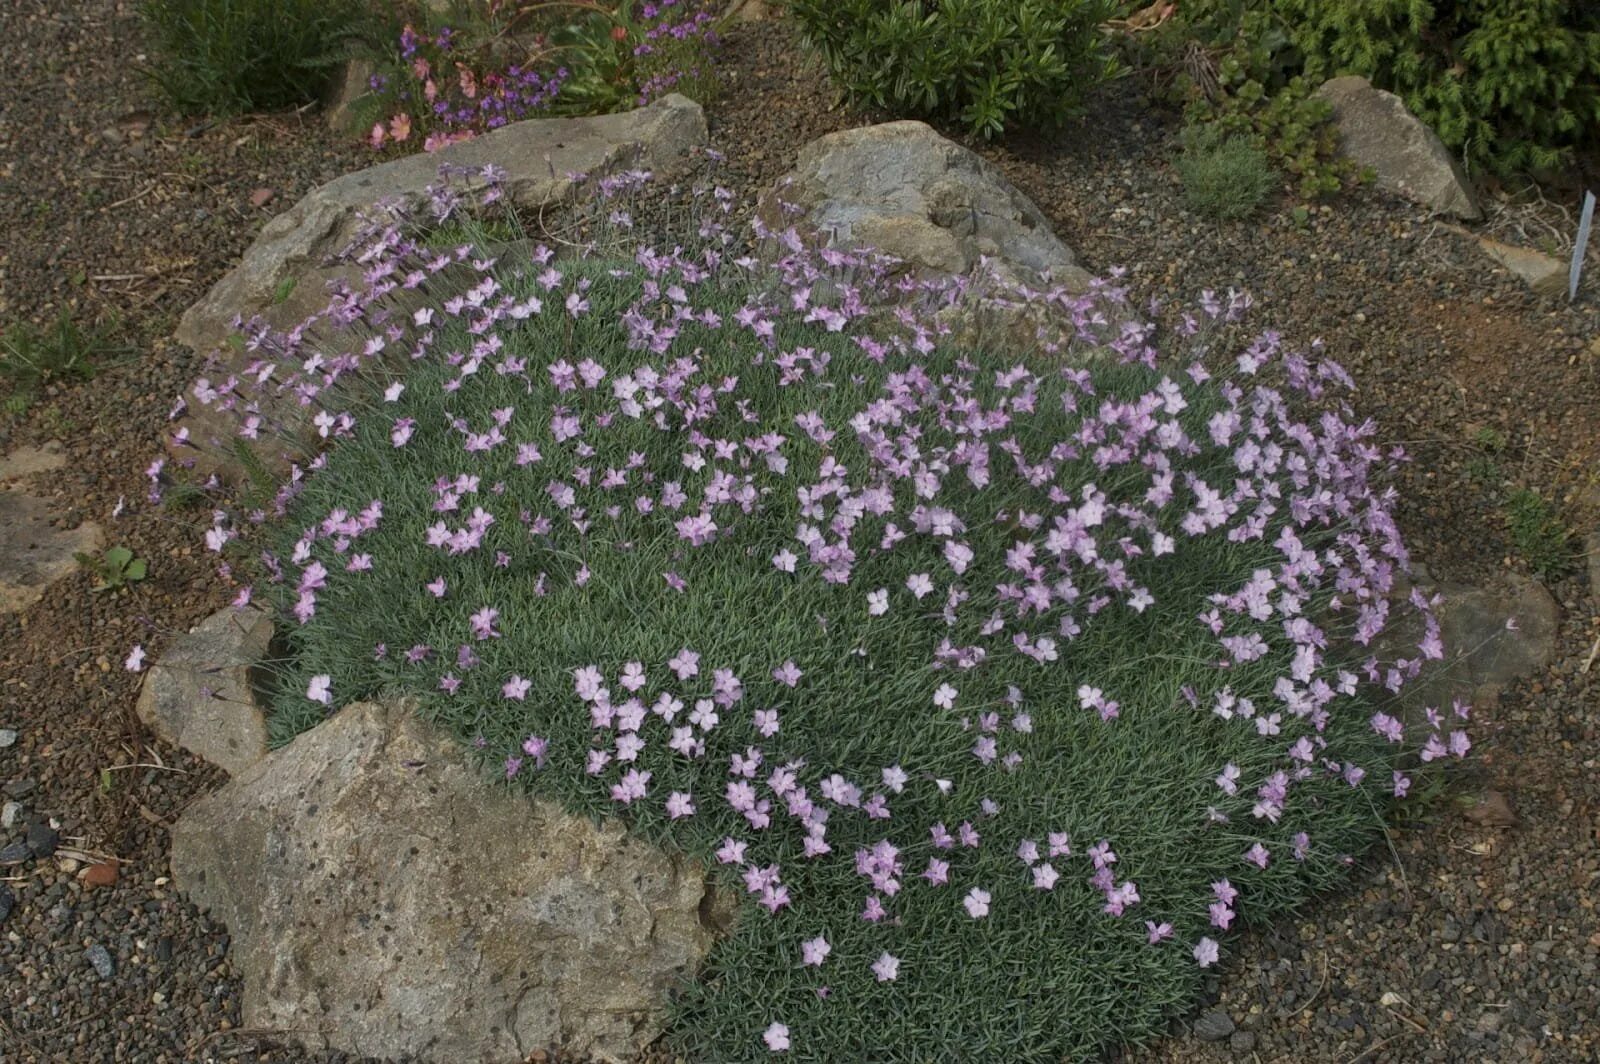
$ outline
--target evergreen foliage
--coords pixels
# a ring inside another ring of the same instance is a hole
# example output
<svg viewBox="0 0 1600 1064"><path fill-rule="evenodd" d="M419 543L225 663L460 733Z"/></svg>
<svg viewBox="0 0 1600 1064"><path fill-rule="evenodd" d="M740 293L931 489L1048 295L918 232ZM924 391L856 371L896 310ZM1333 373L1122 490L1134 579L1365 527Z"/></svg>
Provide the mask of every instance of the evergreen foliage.
<svg viewBox="0 0 1600 1064"><path fill-rule="evenodd" d="M1017 127L1057 126L1079 109L1086 90L1117 73L1117 65L1105 47L1099 26L1113 13L1113 0L796 0L790 6L808 42L820 52L841 92L854 104L942 122L958 123L986 139Z"/></svg>

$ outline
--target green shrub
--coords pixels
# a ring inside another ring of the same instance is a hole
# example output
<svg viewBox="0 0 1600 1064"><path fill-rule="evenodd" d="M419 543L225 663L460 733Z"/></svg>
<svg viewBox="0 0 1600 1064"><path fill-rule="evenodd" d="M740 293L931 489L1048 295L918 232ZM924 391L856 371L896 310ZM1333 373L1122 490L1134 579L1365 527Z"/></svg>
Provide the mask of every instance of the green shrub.
<svg viewBox="0 0 1600 1064"><path fill-rule="evenodd" d="M142 12L150 33L153 56L147 72L170 104L181 112L226 114L290 108L318 99L368 14L360 0L144 0Z"/></svg>
<svg viewBox="0 0 1600 1064"><path fill-rule="evenodd" d="M1600 5L1587 0L1279 0L1276 7L1305 58L1305 74L1318 80L1343 73L1358 73L1396 94L1451 147L1476 164L1499 173L1548 169L1562 164L1573 148L1595 143L1600 132Z"/></svg>
<svg viewBox="0 0 1600 1064"><path fill-rule="evenodd" d="M1308 94L1328 77L1354 72L1395 93L1454 150L1472 165L1500 173L1551 168L1567 161L1573 149L1595 144L1600 126L1600 7L1589 0L1269 0L1185 0L1170 23L1129 43L1131 54L1158 73L1184 104L1201 106L1255 128L1285 170L1301 175L1305 192L1330 191L1349 176L1326 169L1331 144L1319 130L1327 115Z"/></svg>
<svg viewBox="0 0 1600 1064"><path fill-rule="evenodd" d="M1219 126L1190 126L1184 132L1182 150L1175 163L1189 206L1200 214L1220 219L1236 219L1252 214L1271 191L1276 178L1265 153L1246 137L1229 133Z"/></svg>
<svg viewBox="0 0 1600 1064"><path fill-rule="evenodd" d="M821 52L837 86L852 103L959 125L990 138L1012 128L1057 126L1078 109L1088 88L1116 74L1118 66L1105 46L1099 26L1115 9L1112 0L797 0L789 5L808 42Z"/></svg>

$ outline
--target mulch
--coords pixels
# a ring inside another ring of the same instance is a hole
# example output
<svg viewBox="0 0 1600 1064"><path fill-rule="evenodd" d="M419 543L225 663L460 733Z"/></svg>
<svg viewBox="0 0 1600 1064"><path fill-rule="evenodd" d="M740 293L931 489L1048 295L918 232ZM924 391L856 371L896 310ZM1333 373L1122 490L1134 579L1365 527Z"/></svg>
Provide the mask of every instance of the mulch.
<svg viewBox="0 0 1600 1064"><path fill-rule="evenodd" d="M138 29L132 3L84 0L67 13L41 0L15 0L0 68L0 325L52 319L59 310L116 323L117 339L131 348L86 383L52 386L21 416L0 414L0 450L60 439L69 465L28 484L70 525L91 518L150 563L150 578L124 593L92 594L88 575L73 575L26 613L0 616L0 727L19 730L19 743L0 752L0 779L30 813L55 819L66 847L119 861L115 885L90 887L68 863L44 860L5 874L18 905L0 926L0 1060L334 1061L243 1032L226 931L177 898L166 879L167 829L189 801L220 784L222 773L149 737L132 714L138 683L120 664L133 642L156 649L225 601L197 536L208 515L145 506L142 471L156 451L168 408L198 364L169 339L178 315L235 262L262 225L316 184L370 162L367 151L327 132L315 111L207 122L162 115L137 71ZM1590 528L1600 519L1590 498L1600 464L1600 305L1591 293L1570 306L1537 300L1481 257L1470 241L1403 204L1357 189L1294 221L1289 197L1250 220L1222 225L1189 214L1170 166L1176 127L1126 82L1097 97L1086 119L1052 136L973 145L1036 201L1091 270L1122 265L1139 297L1177 300L1232 286L1254 293L1258 320L1302 344L1319 337L1358 379L1357 406L1414 456L1401 475L1402 521L1416 555L1441 579L1478 583L1520 567L1500 507L1507 484L1533 486ZM1182 1021L1159 1046L1122 1051L1125 1061L1578 1061L1598 1058L1600 773L1595 772L1600 669L1581 670L1600 630L1600 604L1578 570L1549 584L1565 615L1558 660L1548 673L1507 691L1476 722L1477 755L1417 821L1396 826L1389 851L1359 865L1349 888L1301 916L1235 939L1230 964L1206 986L1201 1039ZM841 108L784 23L752 23L729 33L724 95L708 108L714 144L728 156L718 177L745 197L774 181L808 140L871 119ZM1511 796L1515 826L1468 820L1458 800L1491 788ZM1480 428L1504 434L1498 477L1484 478ZM85 955L96 944L109 951L116 972L102 980Z"/></svg>

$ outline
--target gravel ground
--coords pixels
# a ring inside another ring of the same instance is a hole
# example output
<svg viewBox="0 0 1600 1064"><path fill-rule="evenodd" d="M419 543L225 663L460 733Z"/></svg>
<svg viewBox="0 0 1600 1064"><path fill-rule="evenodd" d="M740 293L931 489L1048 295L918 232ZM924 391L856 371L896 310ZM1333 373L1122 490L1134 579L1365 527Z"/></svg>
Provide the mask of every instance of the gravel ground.
<svg viewBox="0 0 1600 1064"><path fill-rule="evenodd" d="M82 0L68 16L40 0L10 0L0 70L10 91L0 102L0 324L48 320L64 305L85 318L116 314L119 340L134 349L87 384L54 388L21 417L0 416L0 449L59 438L70 464L27 487L57 501L63 522L92 518L150 562L151 577L131 592L95 596L82 575L21 616L0 616L0 733L2 800L17 802L0 847L25 839L28 823L56 824L59 850L0 870L0 1061L334 1061L346 1058L277 1047L241 1029L226 933L174 896L165 880L167 827L189 800L221 783L221 774L143 734L132 710L137 688L118 662L133 641L155 647L221 603L195 546L198 516L142 509L142 478L168 405L192 371L193 357L167 340L178 314L234 261L264 221L315 184L365 163L364 152L327 136L312 113L206 124L158 116L128 56L139 40L131 4ZM1503 484L1483 476L1475 430L1493 426L1510 441L1495 459L1506 481L1536 486L1591 528L1600 517L1581 503L1600 466L1600 308L1591 294L1571 308L1539 303L1481 259L1470 242L1394 202L1357 191L1295 226L1284 203L1253 220L1221 226L1188 215L1169 166L1173 130L1126 85L1098 100L1086 122L1050 139L979 147L1036 200L1091 269L1123 264L1140 294L1178 298L1232 284L1256 294L1260 320L1302 341L1320 335L1358 378L1364 410L1417 457L1403 475L1404 521L1417 554L1442 579L1477 581L1518 565L1497 506ZM1598 1059L1600 774L1595 773L1600 668L1580 670L1600 630L1600 591L1576 575L1551 587L1566 615L1559 660L1548 675L1508 691L1477 723L1478 756L1420 821L1395 829L1391 850L1360 867L1349 891L1321 902L1301 918L1241 937L1200 1012L1159 1046L1121 1053L1123 1061L1584 1061ZM709 110L726 182L746 194L784 173L805 141L864 120L839 109L782 24L754 24L730 35L727 94ZM1519 814L1515 825L1477 823L1460 804L1490 787L1508 796ZM115 885L89 886L83 860L117 858ZM262 209L251 205L257 189L274 192Z"/></svg>

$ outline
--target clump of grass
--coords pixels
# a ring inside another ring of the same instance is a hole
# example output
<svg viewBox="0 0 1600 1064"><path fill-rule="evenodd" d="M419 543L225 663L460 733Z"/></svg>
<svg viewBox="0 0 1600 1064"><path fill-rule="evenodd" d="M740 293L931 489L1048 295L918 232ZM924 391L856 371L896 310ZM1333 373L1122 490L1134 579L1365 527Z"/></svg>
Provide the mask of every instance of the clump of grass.
<svg viewBox="0 0 1600 1064"><path fill-rule="evenodd" d="M1563 521L1556 507L1537 492L1528 488L1518 488L1507 496L1504 509L1508 530L1514 549L1534 573L1546 578L1559 576L1570 568L1575 560L1572 531Z"/></svg>
<svg viewBox="0 0 1600 1064"><path fill-rule="evenodd" d="M369 25L369 13L360 0L143 0L141 11L151 38L153 56L146 71L171 106L184 113L230 114L291 108L318 99L347 53L351 41Z"/></svg>
<svg viewBox="0 0 1600 1064"><path fill-rule="evenodd" d="M1239 219L1254 213L1271 191L1276 181L1276 175L1264 152L1245 136L1225 133L1216 125L1186 127L1183 133L1181 151L1175 163L1190 208L1203 215L1221 220Z"/></svg>
<svg viewBox="0 0 1600 1064"><path fill-rule="evenodd" d="M64 308L51 323L42 327L22 322L0 333L0 380L9 381L12 391L6 398L6 410L19 414L27 409L36 393L49 384L92 379L103 359L120 349L111 339L116 330L115 322L83 326Z"/></svg>
<svg viewBox="0 0 1600 1064"><path fill-rule="evenodd" d="M572 260L436 253L410 228L375 227L373 274L438 298L401 314L373 290L293 335L252 336L276 373L194 387L198 402L239 411L253 437L274 438L259 380L313 405L321 442L273 503L256 597L283 614L287 633L270 726L279 743L356 699L409 692L502 778L707 861L749 910L675 1005L673 1039L690 1060L758 1060L783 1047L793 1060L1060 1060L1151 1037L1188 1006L1230 927L1274 918L1341 877L1353 856L1382 834L1379 812L1410 787L1404 766L1467 752L1459 723L1406 725L1385 712L1397 684L1439 650L1436 620L1408 663L1364 663L1404 555L1369 432L1330 396L1343 371L1292 357L1275 334L1240 334L1242 303L1206 295L1162 356L1121 325L1057 336L1048 355L996 359L950 343L950 285L903 286L870 255L807 256L794 234L764 234L792 252L770 269L736 256L714 218L699 226L710 247ZM1133 312L1120 288L1100 287L1081 297L1050 295L1069 320L1122 322ZM242 559L246 517L217 513L206 544ZM1283 388L1327 415L1299 422Z"/></svg>

